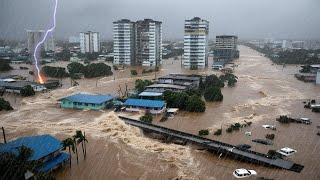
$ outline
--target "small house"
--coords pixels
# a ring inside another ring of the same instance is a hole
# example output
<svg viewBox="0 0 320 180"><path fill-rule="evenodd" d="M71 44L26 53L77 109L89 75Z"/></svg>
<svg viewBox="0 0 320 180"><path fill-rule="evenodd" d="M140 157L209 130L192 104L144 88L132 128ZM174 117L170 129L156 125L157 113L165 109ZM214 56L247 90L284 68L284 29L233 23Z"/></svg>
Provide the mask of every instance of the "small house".
<svg viewBox="0 0 320 180"><path fill-rule="evenodd" d="M61 151L62 148L61 141L50 135L36 135L38 136L33 136L21 137L15 140L9 142L5 144L0 144L0 153L12 153L18 156L18 151L20 147L24 146L31 149L33 153L32 153L31 157L29 157L28 161L37 161L41 162L41 166L37 167L37 171L40 172L48 173L59 167L63 166L67 162L69 161L70 155L67 153Z"/></svg>
<svg viewBox="0 0 320 180"><path fill-rule="evenodd" d="M112 103L113 97L109 95L101 95L89 94L80 93L73 95L69 96L59 99L60 103L60 106L63 108L74 109L83 109L96 110L100 110L106 108L108 104Z"/></svg>
<svg viewBox="0 0 320 180"><path fill-rule="evenodd" d="M126 108L127 111L135 112L142 111L140 110L148 111L152 114L159 114L164 112L166 108L166 105L164 101L158 100L137 99L127 99L124 104Z"/></svg>

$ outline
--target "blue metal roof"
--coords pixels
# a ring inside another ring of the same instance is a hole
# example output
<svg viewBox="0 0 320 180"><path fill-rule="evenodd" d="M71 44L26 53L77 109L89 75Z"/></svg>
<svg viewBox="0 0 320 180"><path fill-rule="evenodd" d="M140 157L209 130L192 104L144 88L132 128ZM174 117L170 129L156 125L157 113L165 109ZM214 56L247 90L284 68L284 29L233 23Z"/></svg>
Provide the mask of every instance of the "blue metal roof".
<svg viewBox="0 0 320 180"><path fill-rule="evenodd" d="M98 95L88 94L84 94L78 93L80 94L77 94L65 97L59 100L66 100L64 99L74 102L87 103L96 104L100 104L109 101L113 99L113 97L109 95Z"/></svg>
<svg viewBox="0 0 320 180"><path fill-rule="evenodd" d="M25 146L33 150L33 153L29 160L38 160L62 148L61 142L57 139L54 137L50 135L37 135L39 136L34 136L22 137L17 139L13 141L11 141L6 144L4 144L0 145L0 152L10 152L15 154L18 155L18 151L19 147L24 146Z"/></svg>
<svg viewBox="0 0 320 180"><path fill-rule="evenodd" d="M164 101L156 100L137 99L127 99L124 104L127 106L132 106L143 107L160 108L164 106L165 104L165 102Z"/></svg>
<svg viewBox="0 0 320 180"><path fill-rule="evenodd" d="M67 153L63 152L62 151L59 155L52 159L44 163L44 165L40 168L37 170L40 172L48 172L50 171L58 165L62 163L67 160L69 160L70 155Z"/></svg>

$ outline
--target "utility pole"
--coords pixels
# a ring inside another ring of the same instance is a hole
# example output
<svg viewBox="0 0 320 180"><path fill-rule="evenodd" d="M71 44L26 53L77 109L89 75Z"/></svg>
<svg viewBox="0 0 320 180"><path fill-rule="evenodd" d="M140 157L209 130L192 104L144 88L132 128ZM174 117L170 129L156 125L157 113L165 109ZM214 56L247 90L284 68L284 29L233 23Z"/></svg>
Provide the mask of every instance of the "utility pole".
<svg viewBox="0 0 320 180"><path fill-rule="evenodd" d="M4 141L5 145L7 143L5 133L4 127L2 127L2 129Z"/></svg>

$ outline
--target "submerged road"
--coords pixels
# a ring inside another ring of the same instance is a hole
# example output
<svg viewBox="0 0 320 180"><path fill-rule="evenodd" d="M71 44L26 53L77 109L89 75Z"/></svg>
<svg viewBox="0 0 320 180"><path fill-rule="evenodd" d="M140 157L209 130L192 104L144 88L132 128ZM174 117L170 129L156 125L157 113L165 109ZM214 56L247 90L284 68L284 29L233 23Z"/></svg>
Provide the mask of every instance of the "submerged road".
<svg viewBox="0 0 320 180"><path fill-rule="evenodd" d="M211 150L217 153L222 153L226 155L231 156L238 160L245 161L253 163L260 164L267 166L279 168L288 170L296 172L301 172L304 166L295 163L291 161L286 160L279 158L272 158L268 155L253 151L247 150L241 150L230 144L225 143L209 139L191 134L160 126L148 123L121 116L118 117L123 120L128 124L139 128L171 137L186 141L191 142L209 150Z"/></svg>

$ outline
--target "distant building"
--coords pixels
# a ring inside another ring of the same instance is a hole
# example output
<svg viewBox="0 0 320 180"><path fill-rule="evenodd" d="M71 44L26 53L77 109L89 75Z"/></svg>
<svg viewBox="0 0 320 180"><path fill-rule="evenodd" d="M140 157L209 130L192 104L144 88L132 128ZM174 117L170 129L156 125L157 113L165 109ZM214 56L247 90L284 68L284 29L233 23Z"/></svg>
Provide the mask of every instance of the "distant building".
<svg viewBox="0 0 320 180"><path fill-rule="evenodd" d="M292 49L304 49L305 48L304 45L304 41L293 41L292 44Z"/></svg>
<svg viewBox="0 0 320 180"><path fill-rule="evenodd" d="M198 17L194 17L194 18L189 20L185 20L184 32L184 47L183 64L185 68L203 68L207 67L208 63L208 54L207 56L208 51L207 47L208 41L209 26L209 22Z"/></svg>
<svg viewBox="0 0 320 180"><path fill-rule="evenodd" d="M63 108L80 109L99 110L106 108L106 107L113 99L113 97L109 95L97 95L80 93L78 94L77 94L65 97L60 99L59 101L61 102L60 105Z"/></svg>
<svg viewBox="0 0 320 180"><path fill-rule="evenodd" d="M41 166L36 167L36 171L39 172L48 173L64 165L69 161L70 155L67 153L61 151L62 148L61 141L50 135L36 135L38 136L33 136L21 137L15 140L9 142L5 144L0 144L0 153L8 152L13 154L18 155L19 151L17 150L23 146L30 148L33 152L31 156L28 160L31 161L37 161L41 162Z"/></svg>
<svg viewBox="0 0 320 180"><path fill-rule="evenodd" d="M100 36L99 32L93 32L90 31L86 32L81 32L80 35L80 52L83 53L95 53L100 52Z"/></svg>
<svg viewBox="0 0 320 180"><path fill-rule="evenodd" d="M126 111L137 112L141 111L141 110L150 112L152 114L159 114L164 112L166 108L166 105L164 101L158 100L137 99L130 99L130 98L126 100L124 104L126 107Z"/></svg>
<svg viewBox="0 0 320 180"><path fill-rule="evenodd" d="M75 36L71 36L68 38L68 42L71 43L80 43L80 38Z"/></svg>
<svg viewBox="0 0 320 180"><path fill-rule="evenodd" d="M114 59L113 63L117 65L135 65L136 55L135 57L136 45L135 47L136 41L136 29L135 22L125 19L124 19L117 21L113 22L113 44Z"/></svg>
<svg viewBox="0 0 320 180"><path fill-rule="evenodd" d="M158 83L163 84L171 84L175 85L184 86L188 88L197 88L199 85L200 80L200 76L191 75L179 74L168 74L170 75L163 76L158 78Z"/></svg>
<svg viewBox="0 0 320 180"><path fill-rule="evenodd" d="M44 35L45 31L43 30L27 30L27 40L28 50L30 55L33 55L36 45L41 41ZM51 33L49 33L45 41L41 46L38 51L38 57L40 54L41 50L50 51L55 51L55 44L53 36Z"/></svg>
<svg viewBox="0 0 320 180"><path fill-rule="evenodd" d="M0 88L4 88L6 92L15 93L16 93L20 94L22 89L29 85L34 89L34 91L38 92L46 90L46 87L44 85L33 82L27 81L17 81L13 79L9 78L5 79L0 79Z"/></svg>
<svg viewBox="0 0 320 180"><path fill-rule="evenodd" d="M136 38L136 63L139 65L150 67L155 67L161 64L162 62L162 22L158 21L155 21L151 19L145 19L136 22L136 33L137 31Z"/></svg>
<svg viewBox="0 0 320 180"><path fill-rule="evenodd" d="M319 85L320 85L320 70L318 70L316 77L316 84Z"/></svg>
<svg viewBox="0 0 320 180"><path fill-rule="evenodd" d="M147 92L157 92L162 93L166 91L179 92L186 91L187 89L187 87L185 86L170 84L153 84L148 86L147 86L145 90Z"/></svg>
<svg viewBox="0 0 320 180"><path fill-rule="evenodd" d="M214 59L217 61L228 61L239 57L239 52L237 46L238 41L238 37L237 36L229 35L222 35L220 36L216 36L215 48Z"/></svg>

